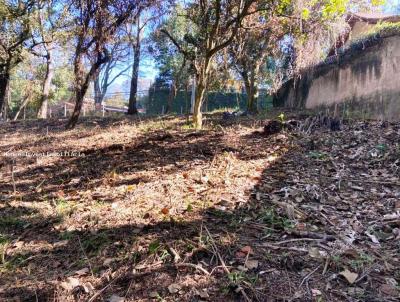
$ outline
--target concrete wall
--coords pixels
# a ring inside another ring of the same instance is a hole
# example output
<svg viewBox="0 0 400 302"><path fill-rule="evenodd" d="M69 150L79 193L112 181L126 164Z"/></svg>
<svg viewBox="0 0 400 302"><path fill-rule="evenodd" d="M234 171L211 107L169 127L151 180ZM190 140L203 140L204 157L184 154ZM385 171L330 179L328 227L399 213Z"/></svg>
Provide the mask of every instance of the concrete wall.
<svg viewBox="0 0 400 302"><path fill-rule="evenodd" d="M361 115L366 118L375 118L391 120L400 120L400 36L393 35L386 37L376 37L368 41L361 42L338 56L302 73L300 77L284 84L274 97L274 104L280 106L314 109L328 107L339 107L344 112Z"/></svg>

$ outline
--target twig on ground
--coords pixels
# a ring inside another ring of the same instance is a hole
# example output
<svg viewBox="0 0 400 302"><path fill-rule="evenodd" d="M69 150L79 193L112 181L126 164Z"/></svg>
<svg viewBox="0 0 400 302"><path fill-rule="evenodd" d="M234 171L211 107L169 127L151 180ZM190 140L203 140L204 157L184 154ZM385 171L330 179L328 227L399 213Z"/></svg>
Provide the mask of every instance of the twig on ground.
<svg viewBox="0 0 400 302"><path fill-rule="evenodd" d="M329 255L326 259L326 260L322 274L322 275L326 275L325 274L327 271L330 259Z"/></svg>
<svg viewBox="0 0 400 302"><path fill-rule="evenodd" d="M120 276L117 277L112 280L104 287L93 295L88 301L88 302L92 302L96 300L105 290L111 286L114 282L120 278Z"/></svg>
<svg viewBox="0 0 400 302"><path fill-rule="evenodd" d="M306 281L319 269L321 265L318 265L315 269L305 276L299 286L299 288L302 286L305 281Z"/></svg>
<svg viewBox="0 0 400 302"><path fill-rule="evenodd" d="M286 233L293 235L304 238L319 239L325 241L335 241L336 239L336 237L332 235L315 233L314 232L302 231L291 231Z"/></svg>
<svg viewBox="0 0 400 302"><path fill-rule="evenodd" d="M307 238L294 238L296 239L291 239L278 242L275 242L276 245L280 245L288 243L304 241L320 241L324 239Z"/></svg>
<svg viewBox="0 0 400 302"><path fill-rule="evenodd" d="M14 170L15 164L15 160L13 159L11 163L11 174L13 186L14 197L15 196L17 191L16 192L16 188L15 175L14 177L15 173L15 168Z"/></svg>
<svg viewBox="0 0 400 302"><path fill-rule="evenodd" d="M286 247L274 245L266 243L265 243L256 246L263 248L267 248L281 250L286 250L299 252L304 253L308 253L308 251L309 250L295 247Z"/></svg>
<svg viewBox="0 0 400 302"><path fill-rule="evenodd" d="M191 267L195 269L200 271L206 275L210 275L212 274L205 269L199 265L194 264L190 263L176 263L175 266L178 267Z"/></svg>
<svg viewBox="0 0 400 302"><path fill-rule="evenodd" d="M177 251L173 248L168 245L166 245L168 251L171 255L172 257L173 255L174 263L180 262L178 261L181 260L181 258Z"/></svg>
<svg viewBox="0 0 400 302"><path fill-rule="evenodd" d="M208 236L209 236L212 247L218 258L221 263L222 267L226 273L226 274L230 274L230 272L225 263L222 257L219 252L214 240L211 234L206 226L204 226L204 228ZM237 290L242 294L246 301L251 302L251 300L247 295L243 289L239 285Z"/></svg>
<svg viewBox="0 0 400 302"><path fill-rule="evenodd" d="M77 236L80 247L88 263L92 277L94 277L94 275L91 263L84 249L79 236Z"/></svg>

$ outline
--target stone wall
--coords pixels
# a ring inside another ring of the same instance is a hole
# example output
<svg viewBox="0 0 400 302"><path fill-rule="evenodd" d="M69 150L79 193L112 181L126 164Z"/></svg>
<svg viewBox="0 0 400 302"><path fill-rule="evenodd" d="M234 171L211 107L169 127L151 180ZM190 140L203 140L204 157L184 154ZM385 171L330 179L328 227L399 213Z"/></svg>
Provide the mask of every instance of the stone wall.
<svg viewBox="0 0 400 302"><path fill-rule="evenodd" d="M378 35L354 45L337 56L330 58L325 62L315 67L305 71L298 77L287 82L274 96L274 106L280 106L311 109L335 107L348 114L359 115L366 118L375 118L389 120L400 120L400 35L382 36Z"/></svg>

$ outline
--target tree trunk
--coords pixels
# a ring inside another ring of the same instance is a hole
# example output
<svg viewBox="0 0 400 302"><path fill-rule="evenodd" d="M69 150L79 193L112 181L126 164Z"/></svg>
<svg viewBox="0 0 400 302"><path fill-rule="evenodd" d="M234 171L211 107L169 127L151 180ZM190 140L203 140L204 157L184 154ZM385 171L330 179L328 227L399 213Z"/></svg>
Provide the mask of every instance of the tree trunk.
<svg viewBox="0 0 400 302"><path fill-rule="evenodd" d="M13 120L16 121L21 113L26 107L30 100L30 91L24 98L24 99L20 107L15 115Z"/></svg>
<svg viewBox="0 0 400 302"><path fill-rule="evenodd" d="M74 110L66 126L66 129L73 129L77 123L84 101L84 97L88 88L88 85L83 85L83 86L76 89L75 96L75 105Z"/></svg>
<svg viewBox="0 0 400 302"><path fill-rule="evenodd" d="M262 61L261 61L254 66L256 67L251 70L250 83L250 84L252 88L252 99L249 105L249 108L250 112L255 113L255 114L258 113L258 98L259 94L258 87L257 77L259 73Z"/></svg>
<svg viewBox="0 0 400 302"><path fill-rule="evenodd" d="M196 88L195 99L193 117L193 121L195 128L195 129L200 130L202 129L202 115L201 108L203 103L205 90L206 90L206 87L204 83L205 79L198 80L198 84Z"/></svg>
<svg viewBox="0 0 400 302"><path fill-rule="evenodd" d="M171 112L172 108L172 104L174 99L175 99L177 93L177 89L174 81L171 85L171 89L169 95L167 104L165 112L166 114Z"/></svg>
<svg viewBox="0 0 400 302"><path fill-rule="evenodd" d="M41 104L37 117L40 118L45 119L47 118L48 104L49 97L52 79L54 74L54 70L51 45L47 51L47 55L46 72L45 79L42 92L41 100Z"/></svg>
<svg viewBox="0 0 400 302"><path fill-rule="evenodd" d="M4 112L3 111L5 105L7 101L7 93L10 80L10 74L9 70L5 68L4 72L0 73L0 114ZM4 115L3 118L5 118Z"/></svg>
<svg viewBox="0 0 400 302"><path fill-rule="evenodd" d="M99 71L95 73L94 80L94 90L95 106L95 110L97 111L101 110L101 105L104 97L100 86L100 73Z"/></svg>
<svg viewBox="0 0 400 302"><path fill-rule="evenodd" d="M257 87L255 79L255 74L252 70L250 73L250 77L247 71L243 71L245 72L242 72L242 78L245 85L246 92L247 96L247 109L246 107L247 112L252 113L257 113Z"/></svg>
<svg viewBox="0 0 400 302"><path fill-rule="evenodd" d="M66 126L66 129L73 129L77 123L83 104L85 95L89 86L90 77L90 73L85 76L84 68L83 63L83 56L78 49L74 64L75 84L75 105L74 110ZM96 73L98 69L94 68L95 69L92 75ZM100 64L96 67L99 68Z"/></svg>
<svg viewBox="0 0 400 302"><path fill-rule="evenodd" d="M205 57L203 64L201 64L196 77L196 81L197 85L195 94L195 98L193 114L193 122L196 130L202 130L202 113L201 111L204 100L204 95L206 91L207 87L208 80L210 72L210 65L211 57Z"/></svg>
<svg viewBox="0 0 400 302"><path fill-rule="evenodd" d="M137 28L135 44L133 47L134 58L134 62L132 68L132 76L130 90L129 102L128 111L128 115L133 115L138 114L137 105L137 95L138 85L139 73L140 57L141 47L140 42L141 44L140 31L140 20L138 16L137 23Z"/></svg>

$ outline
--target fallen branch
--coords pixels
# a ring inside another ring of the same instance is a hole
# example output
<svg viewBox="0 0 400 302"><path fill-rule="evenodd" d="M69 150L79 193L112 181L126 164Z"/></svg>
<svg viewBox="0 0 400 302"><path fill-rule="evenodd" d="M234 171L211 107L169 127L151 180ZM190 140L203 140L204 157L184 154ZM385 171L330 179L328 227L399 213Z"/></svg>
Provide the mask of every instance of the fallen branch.
<svg viewBox="0 0 400 302"><path fill-rule="evenodd" d="M278 250L286 250L299 252L304 253L308 253L308 251L309 250L300 248L292 247L286 247L274 245L266 243L264 243L262 244L257 246L261 247L273 249Z"/></svg>
<svg viewBox="0 0 400 302"><path fill-rule="evenodd" d="M194 264L190 263L176 263L175 266L178 267L190 267L200 271L206 275L210 275L212 274L205 269L199 265Z"/></svg>
<svg viewBox="0 0 400 302"><path fill-rule="evenodd" d="M119 276L115 278L104 287L93 295L88 301L88 302L92 302L96 300L99 296L117 280L121 277Z"/></svg>
<svg viewBox="0 0 400 302"><path fill-rule="evenodd" d="M298 236L299 237L306 238L317 239L325 241L335 241L336 239L336 237L332 235L316 233L312 232L304 231L288 231L290 232L286 232L290 235Z"/></svg>
<svg viewBox="0 0 400 302"><path fill-rule="evenodd" d="M307 280L319 269L321 265L318 265L315 269L305 276L299 286L299 289L303 284L306 280Z"/></svg>
<svg viewBox="0 0 400 302"><path fill-rule="evenodd" d="M278 242L275 242L276 245L280 245L288 243L304 241L323 241L323 239L309 238L293 238L295 239L290 239Z"/></svg>
<svg viewBox="0 0 400 302"><path fill-rule="evenodd" d="M94 277L94 275L91 263L84 249L79 236L77 236L79 244L84 256L86 259L88 263L92 277Z"/></svg>

